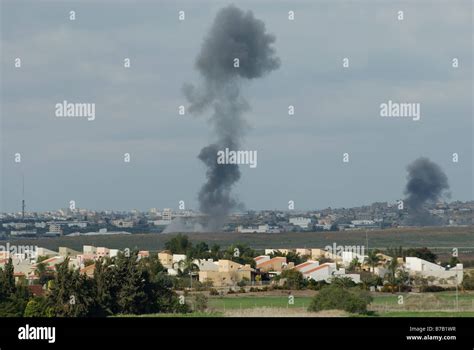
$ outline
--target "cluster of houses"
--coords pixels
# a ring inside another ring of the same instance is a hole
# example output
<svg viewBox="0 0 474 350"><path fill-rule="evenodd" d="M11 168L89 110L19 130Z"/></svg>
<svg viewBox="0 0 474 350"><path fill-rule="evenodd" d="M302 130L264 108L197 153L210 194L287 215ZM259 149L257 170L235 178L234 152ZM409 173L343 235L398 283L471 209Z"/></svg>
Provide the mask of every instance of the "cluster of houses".
<svg viewBox="0 0 474 350"><path fill-rule="evenodd" d="M360 273L346 273L347 269L356 261L358 265L358 272L369 271L383 278L389 271L387 267L393 258L383 254L378 254L378 263L369 267L366 256L350 250L334 252L330 250L302 248L304 249L266 249L264 254L254 258L255 268L248 264L243 265L231 260L221 259L215 261L211 259L194 259L192 263L194 267L191 277L216 288L223 287L232 287L243 281L249 284L258 284L265 280L269 280L286 270L294 269L300 272L306 280L310 280L331 282L334 277L347 277L356 283L360 283ZM13 262L15 280L29 286L37 285L39 278L37 257L48 257L41 261L42 268L54 272L57 264L62 263L68 256L70 268L78 270L91 278L94 273L95 266L94 262L103 257L115 257L121 250L85 245L81 252L65 247L60 247L57 252L43 248L36 248L33 255L31 251L24 251L20 253L13 253L6 251L0 251L0 267L3 267L10 257ZM450 286L463 283L463 264L449 268L414 257L398 258L398 267L407 271L412 278L418 276L428 279L430 284L444 286ZM166 250L158 253L158 258L162 265L166 268L169 275L177 275L186 268L187 258L185 254L174 254ZM297 265L288 261L286 256L291 252L307 259L302 263ZM138 259L150 256L150 251L139 251Z"/></svg>

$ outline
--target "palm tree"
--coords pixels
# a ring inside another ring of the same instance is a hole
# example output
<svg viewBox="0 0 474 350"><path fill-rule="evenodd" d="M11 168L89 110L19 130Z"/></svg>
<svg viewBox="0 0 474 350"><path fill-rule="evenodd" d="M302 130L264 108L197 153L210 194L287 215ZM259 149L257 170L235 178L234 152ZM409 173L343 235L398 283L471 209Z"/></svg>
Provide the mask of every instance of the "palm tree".
<svg viewBox="0 0 474 350"><path fill-rule="evenodd" d="M399 292L401 291L400 288L411 284L411 278L408 272L409 271L407 271L403 269L399 269L397 273L397 281L399 288Z"/></svg>
<svg viewBox="0 0 474 350"><path fill-rule="evenodd" d="M361 264L358 259L359 258L354 258L350 263L349 267L348 268L349 271L356 271L360 270Z"/></svg>
<svg viewBox="0 0 474 350"><path fill-rule="evenodd" d="M388 272L388 278L387 278L391 286L391 292L393 293L394 286L397 284L397 276L398 262L397 258L392 258L388 265L389 274Z"/></svg>
<svg viewBox="0 0 474 350"><path fill-rule="evenodd" d="M377 250L373 250L368 252L368 255L365 260L369 265L370 266L372 271L370 272L374 272L375 267L377 266L380 261L380 257L378 256L378 252Z"/></svg>
<svg viewBox="0 0 474 350"><path fill-rule="evenodd" d="M199 266L193 261L197 260L199 263L199 259L195 259L190 256L187 256L186 259L182 260L177 263L176 264L178 270L185 274L186 270L189 274L190 278L190 287L192 290L192 280L193 272L199 270Z"/></svg>

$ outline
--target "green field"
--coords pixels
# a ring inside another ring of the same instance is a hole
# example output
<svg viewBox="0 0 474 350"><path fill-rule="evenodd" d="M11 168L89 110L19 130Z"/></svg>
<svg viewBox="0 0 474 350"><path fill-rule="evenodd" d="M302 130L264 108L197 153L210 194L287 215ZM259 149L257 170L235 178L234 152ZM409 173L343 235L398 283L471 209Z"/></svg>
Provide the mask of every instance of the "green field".
<svg viewBox="0 0 474 350"><path fill-rule="evenodd" d="M277 248L323 248L334 243L338 245L366 245L366 231L340 231L338 232L301 232L258 234L221 233L186 233L193 243L203 241L210 245L219 244L222 248L237 243L247 244L254 249ZM428 247L436 253L446 254L451 252L451 248L459 248L461 256L465 254L474 257L474 226L469 227L447 227L401 228L381 230L367 231L368 242L370 248L384 248L396 246L409 247ZM57 250L59 246L65 246L77 250L81 250L83 245L105 246L111 248L122 249L126 248L155 251L163 249L165 242L172 238L175 234L134 234L132 235L117 235L87 236L10 240L10 244L25 245L35 245L53 250Z"/></svg>
<svg viewBox="0 0 474 350"><path fill-rule="evenodd" d="M455 292L442 292L438 293L406 294L372 294L373 301L369 306L369 310L380 316L416 316L427 315L435 317L438 316L474 316L474 293L459 293L457 304ZM239 309L270 308L305 309L309 306L312 297L306 296L294 296L294 304L290 304L288 296L250 296L238 295L240 296L211 297L208 304L210 310L218 312L222 312ZM403 303L399 305L399 295L403 296Z"/></svg>
<svg viewBox="0 0 474 350"><path fill-rule="evenodd" d="M372 294L373 301L369 308L369 314L365 315L348 314L342 311L331 316L354 317L474 317L474 292L459 294L459 307L458 311L454 302L456 298L455 292L442 292L440 293L408 294ZM289 303L288 295L228 295L223 297L209 297L207 311L187 314L162 314L132 315L118 315L114 317L219 317L234 316L243 317L248 316L252 317L279 316L283 317L292 316L325 316L306 311L313 297L307 296L295 296L293 305ZM405 300L403 305L398 304L398 295L403 295Z"/></svg>
<svg viewBox="0 0 474 350"><path fill-rule="evenodd" d="M409 311L403 311L399 312L385 312L380 316L387 317L474 317L474 311L470 312L469 311L465 312L452 312L430 311L423 311L419 312Z"/></svg>
<svg viewBox="0 0 474 350"><path fill-rule="evenodd" d="M267 296L261 297L243 296L241 297L233 297L211 298L209 300L208 307L212 310L224 311L227 310L257 308L266 307L273 308L307 308L311 301L311 297L294 297L294 304L289 304L289 298L284 296Z"/></svg>

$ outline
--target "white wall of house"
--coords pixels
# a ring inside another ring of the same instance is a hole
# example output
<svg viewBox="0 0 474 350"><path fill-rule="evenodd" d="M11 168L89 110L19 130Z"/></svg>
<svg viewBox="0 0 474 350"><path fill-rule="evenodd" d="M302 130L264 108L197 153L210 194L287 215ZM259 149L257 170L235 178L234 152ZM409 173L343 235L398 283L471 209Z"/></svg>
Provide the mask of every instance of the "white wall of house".
<svg viewBox="0 0 474 350"><path fill-rule="evenodd" d="M440 279L443 279L447 281L447 284L454 284L458 284L462 283L463 279L463 264L458 264L454 267L450 269L447 269L441 266L424 260L419 258L413 257L406 257L405 267L411 275L419 275L423 277L433 277L437 279L433 284L438 284Z"/></svg>
<svg viewBox="0 0 474 350"><path fill-rule="evenodd" d="M441 266L431 262L415 257L406 257L406 261L405 265L408 270L412 271L416 271L420 272L425 271L443 271L446 269L445 268Z"/></svg>
<svg viewBox="0 0 474 350"><path fill-rule="evenodd" d="M178 262L182 261L186 260L186 255L184 254L173 254L172 258L173 264L176 263L180 263Z"/></svg>
<svg viewBox="0 0 474 350"><path fill-rule="evenodd" d="M212 259L208 260L199 260L197 259L193 262L199 267L199 271L217 271L219 270L219 266L217 262L212 261Z"/></svg>
<svg viewBox="0 0 474 350"><path fill-rule="evenodd" d="M346 267L350 265L351 262L355 259L357 259L359 263L363 263L365 259L365 256L363 255L357 254L356 252L348 251L343 251L342 254L342 261L343 263Z"/></svg>

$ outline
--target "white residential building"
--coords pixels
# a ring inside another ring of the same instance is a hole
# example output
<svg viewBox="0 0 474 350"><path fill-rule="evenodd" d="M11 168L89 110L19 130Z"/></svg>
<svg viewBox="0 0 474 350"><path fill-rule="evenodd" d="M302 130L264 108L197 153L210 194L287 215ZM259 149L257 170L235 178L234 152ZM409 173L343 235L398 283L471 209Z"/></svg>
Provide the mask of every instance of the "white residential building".
<svg viewBox="0 0 474 350"><path fill-rule="evenodd" d="M54 233L60 235L62 234L62 229L60 224L53 223L49 225L49 233Z"/></svg>
<svg viewBox="0 0 474 350"><path fill-rule="evenodd" d="M449 269L434 263L415 257L406 257L405 262L405 267L411 275L418 275L424 277L434 277L439 285L442 282L439 280L445 280L447 284L454 284L458 284L462 283L463 279L463 264L457 264L456 266Z"/></svg>
<svg viewBox="0 0 474 350"><path fill-rule="evenodd" d="M172 213L171 209L167 208L165 208L162 213L162 220L167 221L171 221L172 219Z"/></svg>
<svg viewBox="0 0 474 350"><path fill-rule="evenodd" d="M308 261L294 267L303 274L304 278L308 279L312 279L316 281L321 281L323 280L330 283L333 277L346 277L351 279L356 283L360 283L360 274L346 274L344 269L337 269L336 263L326 263L319 265L319 262L315 261Z"/></svg>
<svg viewBox="0 0 474 350"><path fill-rule="evenodd" d="M364 261L366 257L365 255L362 255L352 251L343 251L342 254L342 262L344 266L348 267L354 259L357 259L358 262L362 264Z"/></svg>
<svg viewBox="0 0 474 350"><path fill-rule="evenodd" d="M263 224L265 225L259 225L256 227L244 227L241 225L237 227L237 232L244 233L264 233L269 232L269 225L267 224Z"/></svg>
<svg viewBox="0 0 474 350"><path fill-rule="evenodd" d="M300 227L304 229L308 229L311 222L311 220L310 218L300 217L289 218L289 223Z"/></svg>

